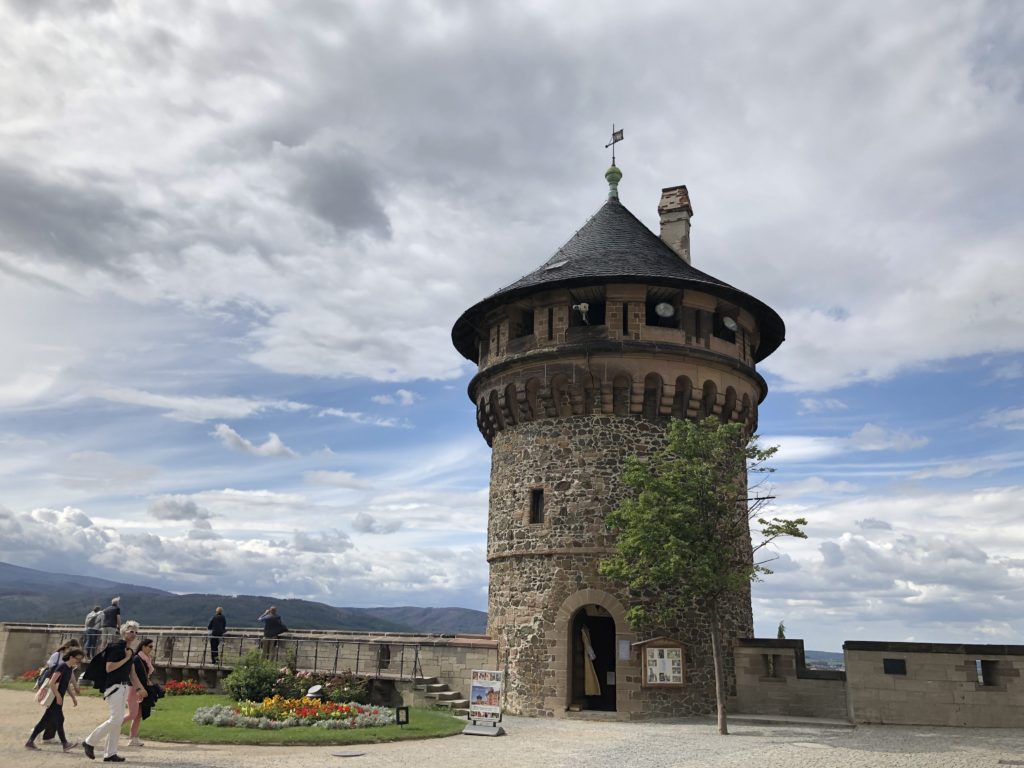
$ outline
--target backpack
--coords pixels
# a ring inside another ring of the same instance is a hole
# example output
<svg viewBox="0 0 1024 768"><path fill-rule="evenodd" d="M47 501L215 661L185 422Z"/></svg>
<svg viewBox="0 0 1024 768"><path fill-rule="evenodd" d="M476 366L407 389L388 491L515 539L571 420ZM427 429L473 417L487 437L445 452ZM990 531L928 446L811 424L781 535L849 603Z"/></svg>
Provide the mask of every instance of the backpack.
<svg viewBox="0 0 1024 768"><path fill-rule="evenodd" d="M81 677L81 679L91 681L93 687L101 691L106 690L106 653L105 651L96 655L91 659Z"/></svg>

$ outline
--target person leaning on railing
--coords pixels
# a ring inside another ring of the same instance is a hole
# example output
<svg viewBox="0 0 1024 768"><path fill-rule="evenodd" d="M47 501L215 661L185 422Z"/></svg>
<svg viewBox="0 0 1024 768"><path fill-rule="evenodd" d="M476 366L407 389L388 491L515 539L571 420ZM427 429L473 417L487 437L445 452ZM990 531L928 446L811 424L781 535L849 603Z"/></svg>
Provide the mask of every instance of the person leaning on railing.
<svg viewBox="0 0 1024 768"><path fill-rule="evenodd" d="M269 658L273 655L276 659L276 654L278 643L278 637L288 631L275 606L270 606L257 620L263 623L263 640L261 644L263 653L265 657Z"/></svg>

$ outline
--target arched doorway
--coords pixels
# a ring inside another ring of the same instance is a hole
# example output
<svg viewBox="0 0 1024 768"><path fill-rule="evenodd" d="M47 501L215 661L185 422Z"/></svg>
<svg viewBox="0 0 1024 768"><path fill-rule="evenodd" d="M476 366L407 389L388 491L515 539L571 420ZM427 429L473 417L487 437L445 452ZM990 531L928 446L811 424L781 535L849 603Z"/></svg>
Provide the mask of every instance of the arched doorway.
<svg viewBox="0 0 1024 768"><path fill-rule="evenodd" d="M571 706L585 710L616 711L616 647L615 622L607 609L595 604L587 604L577 610L570 621L570 647L572 649L569 686Z"/></svg>

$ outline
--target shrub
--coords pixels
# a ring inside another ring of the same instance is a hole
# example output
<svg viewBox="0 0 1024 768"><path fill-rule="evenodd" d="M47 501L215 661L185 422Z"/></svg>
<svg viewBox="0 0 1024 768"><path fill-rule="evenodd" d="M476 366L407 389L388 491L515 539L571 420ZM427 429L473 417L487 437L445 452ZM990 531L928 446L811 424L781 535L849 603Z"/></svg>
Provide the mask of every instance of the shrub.
<svg viewBox="0 0 1024 768"><path fill-rule="evenodd" d="M280 673L279 669L274 663L264 659L257 648L247 654L235 667L233 671L225 678L223 684L226 691L235 701L262 700L273 695Z"/></svg>
<svg viewBox="0 0 1024 768"><path fill-rule="evenodd" d="M368 679L353 675L350 671L336 674L302 672L292 673L285 668L281 670L272 692L285 699L302 698L313 685L323 686L323 698L337 703L367 700L369 687Z"/></svg>

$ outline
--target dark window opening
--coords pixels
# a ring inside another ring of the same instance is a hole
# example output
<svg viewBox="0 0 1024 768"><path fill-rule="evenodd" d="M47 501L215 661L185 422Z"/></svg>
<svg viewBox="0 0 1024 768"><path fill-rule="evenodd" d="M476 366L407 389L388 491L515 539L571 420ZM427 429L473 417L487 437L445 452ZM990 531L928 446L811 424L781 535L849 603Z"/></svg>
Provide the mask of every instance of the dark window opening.
<svg viewBox="0 0 1024 768"><path fill-rule="evenodd" d="M521 311L514 314L510 321L510 337L513 339L528 336L534 334L534 313L531 311Z"/></svg>
<svg viewBox="0 0 1024 768"><path fill-rule="evenodd" d="M544 505L544 493L543 489L532 489L530 503L530 524L538 524L543 523L545 518Z"/></svg>
<svg viewBox="0 0 1024 768"><path fill-rule="evenodd" d="M779 662L780 656L776 654L763 654L763 658L765 663L765 667L766 677L773 678L781 677L779 666Z"/></svg>
<svg viewBox="0 0 1024 768"><path fill-rule="evenodd" d="M883 658L883 673L889 675L906 675L906 660L904 659Z"/></svg>
<svg viewBox="0 0 1024 768"><path fill-rule="evenodd" d="M979 685L988 686L993 686L997 685L997 668L998 662L993 660L976 660L977 677Z"/></svg>
<svg viewBox="0 0 1024 768"><path fill-rule="evenodd" d="M738 326L734 317L721 313L716 312L713 319L713 335L717 338L730 343L735 343Z"/></svg>
<svg viewBox="0 0 1024 768"><path fill-rule="evenodd" d="M680 319L681 313L679 307L675 301L660 299L648 299L646 303L645 324L651 326L675 328L680 327Z"/></svg>
<svg viewBox="0 0 1024 768"><path fill-rule="evenodd" d="M605 325L606 306L604 301L585 301L573 302L570 314L570 327L587 326L600 326Z"/></svg>
<svg viewBox="0 0 1024 768"><path fill-rule="evenodd" d="M547 337L549 341L554 340L554 331L553 327L554 313L553 308L548 308L547 317Z"/></svg>
<svg viewBox="0 0 1024 768"><path fill-rule="evenodd" d="M625 301L622 305L622 330L623 336L629 336L629 303Z"/></svg>

